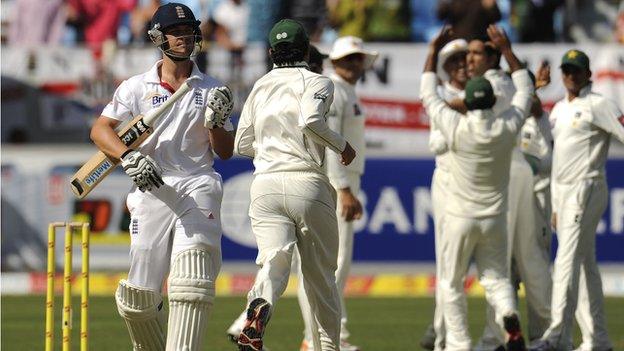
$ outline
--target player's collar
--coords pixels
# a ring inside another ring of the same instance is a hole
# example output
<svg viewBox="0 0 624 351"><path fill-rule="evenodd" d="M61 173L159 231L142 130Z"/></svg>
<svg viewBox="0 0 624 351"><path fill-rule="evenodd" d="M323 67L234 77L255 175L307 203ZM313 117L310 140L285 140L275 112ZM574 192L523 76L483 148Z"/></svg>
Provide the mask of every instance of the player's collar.
<svg viewBox="0 0 624 351"><path fill-rule="evenodd" d="M355 85L347 81L341 76L335 72L330 73L330 77L334 82L338 82L346 86L347 86L351 87L355 89Z"/></svg>
<svg viewBox="0 0 624 351"><path fill-rule="evenodd" d="M584 97L590 93L591 93L591 90L593 82L591 80L587 85L580 90L578 97L582 98L583 97ZM566 101L570 101L569 99L569 95L566 91Z"/></svg>
<svg viewBox="0 0 624 351"><path fill-rule="evenodd" d="M158 74L158 69L162 64L163 60L161 59L154 64L147 73L144 80L148 83L160 84L161 80ZM192 65L191 77L201 77L201 72L195 62L191 61Z"/></svg>
<svg viewBox="0 0 624 351"><path fill-rule="evenodd" d="M300 61L292 64L278 65L274 64L273 66L274 70L276 68L297 68L297 67L309 69L308 63L304 61Z"/></svg>

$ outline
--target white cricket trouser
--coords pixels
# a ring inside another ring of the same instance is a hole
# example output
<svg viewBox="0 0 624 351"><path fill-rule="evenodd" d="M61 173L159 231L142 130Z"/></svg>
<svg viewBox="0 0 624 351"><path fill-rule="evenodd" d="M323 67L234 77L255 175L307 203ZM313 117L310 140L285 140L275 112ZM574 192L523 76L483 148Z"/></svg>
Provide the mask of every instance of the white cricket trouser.
<svg viewBox="0 0 624 351"><path fill-rule="evenodd" d="M550 215L544 207L534 192L533 174L528 164L523 160L515 160L511 162L507 218L508 238L508 262L510 269L510 280L515 287L516 297L520 281L524 284L526 294L528 325L528 341L539 339L550 324L550 304L552 283L550 273L550 249L552 234L550 228ZM505 344L505 333L496 322L492 307L487 304L486 313L486 325L477 350L493 350L500 346ZM544 198L544 193L538 195Z"/></svg>
<svg viewBox="0 0 624 351"><path fill-rule="evenodd" d="M174 189L166 184L157 189L143 193L137 190L128 195L127 206L132 217L129 228L131 241L130 250L130 268L127 280L134 285L160 292L168 274L172 257L180 251L195 248L201 248L208 251L212 260L210 276L216 280L221 264L221 233L220 210L222 195L221 177L216 173L205 176L204 186L194 190L189 194L181 195Z"/></svg>
<svg viewBox="0 0 624 351"><path fill-rule="evenodd" d="M450 173L446 170L437 166L432 176L431 193L433 208L434 230L434 242L436 261L436 278L440 280L441 274L441 261L442 257L440 252L442 231L444 227L444 216L445 202L448 201L448 186ZM443 346L445 341L446 332L444 322L443 305L443 295L438 284L436 284L435 295L435 304L433 324L436 336L434 350L444 350Z"/></svg>
<svg viewBox="0 0 624 351"><path fill-rule="evenodd" d="M341 215L340 205L338 204L336 211L338 226L339 243L336 276L336 282L340 298L341 310L341 327L340 336L341 340L346 340L350 335L346 326L348 321L346 306L344 298L344 292L352 261L354 240L354 222L345 220ZM303 278L299 269L299 281L298 298L304 321L304 338L309 341L312 340L312 330L317 327L313 323L313 317L305 290L303 287ZM356 197L360 190L360 174L353 172L348 173L349 186L352 192ZM333 184L334 188L337 187Z"/></svg>
<svg viewBox="0 0 624 351"><path fill-rule="evenodd" d="M558 245L553 274L553 289L551 309L551 323L543 338L547 340L559 350L569 350L574 317L579 301L579 288L585 289L587 295L583 297L579 312L583 333L583 347L591 346L593 350L606 350L612 347L607 334L603 308L603 295L601 278L596 261L595 249L595 236L598 223L607 206L608 190L604 177L595 179L586 179L570 185L556 184L557 191L560 196L559 203L555 205L557 213L557 231ZM583 287L579 285L581 272L584 273Z"/></svg>
<svg viewBox="0 0 624 351"><path fill-rule="evenodd" d="M335 279L338 249L338 231L336 221L336 194L325 175L311 172L279 172L256 175L251 186L251 197L250 214L253 232L256 237L259 252L256 262L260 267L253 287L248 295L248 302L260 297L270 302L273 307L286 288L290 274L293 251L297 246L301 259L301 268L306 294L320 331L312 339L315 350L337 350L340 338L340 301Z"/></svg>
<svg viewBox="0 0 624 351"><path fill-rule="evenodd" d="M466 298L464 291L464 280L471 258L474 257L477 268L480 283L484 287L487 301L494 306L498 323L502 326L503 316L513 313L517 313L516 305L511 285L507 276L507 258L506 213L500 214L496 216L484 218L465 218L446 213L444 219L444 227L441 239L441 278L438 287L443 295L443 311L446 330L446 351L462 350L471 350L471 339L468 331Z"/></svg>

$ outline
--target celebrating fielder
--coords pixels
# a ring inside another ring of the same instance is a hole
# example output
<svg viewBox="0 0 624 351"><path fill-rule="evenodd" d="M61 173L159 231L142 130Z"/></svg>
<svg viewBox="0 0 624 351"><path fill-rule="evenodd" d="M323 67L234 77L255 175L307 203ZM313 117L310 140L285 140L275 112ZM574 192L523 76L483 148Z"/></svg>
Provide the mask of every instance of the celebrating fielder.
<svg viewBox="0 0 624 351"><path fill-rule="evenodd" d="M463 283L470 259L474 256L477 265L479 280L486 290L486 298L494 305L497 321L507 332L507 350L524 350L525 347L511 285L507 276L506 253L506 215L505 210L512 148L521 126L528 114L533 89L527 71L520 69L520 63L513 53L509 41L503 33L492 26L492 40L501 50L510 66L517 91L512 100L512 106L498 117L492 110L496 100L491 84L483 77L472 78L466 85L464 102L468 112L466 116L451 109L437 94L435 70L439 52L450 36L450 29L446 28L431 44L431 50L426 62L421 87L421 95L428 114L434 121L448 142L450 155L449 202L445 213L443 234L441 238L441 278L439 282L444 302L444 319L446 330L446 350L466 350L471 348L471 341L467 329L466 306Z"/></svg>
<svg viewBox="0 0 624 351"><path fill-rule="evenodd" d="M563 57L560 65L567 96L555 105L551 113L551 124L553 128L554 144L551 189L552 193L553 225L557 230L558 247L554 265L550 325L542 337L542 341L534 350L571 350L571 332L580 289L586 291L586 305L578 305L583 342L579 350L604 351L611 350L612 346L607 334L604 316L602 283L596 260L595 234L599 221L607 206L608 194L605 173L605 167L611 135L624 142L624 116L615 103L591 91L589 58L580 50L569 50Z"/></svg>
<svg viewBox="0 0 624 351"><path fill-rule="evenodd" d="M199 52L201 40L198 22L189 8L179 3L169 3L158 8L151 21L149 35L164 55L149 71L122 82L113 97L93 126L91 136L98 147L108 156L121 159L124 170L135 183L127 199L127 205L131 215L130 271L126 280L121 280L115 295L118 310L127 325L134 350L200 350L215 292L215 282L221 266L221 236L220 209L222 193L221 177L213 168L213 151L223 160L231 157L233 149L232 125L229 120L232 104L230 91L219 82L201 73L190 57ZM174 106L154 123L152 135L136 150L128 149L113 130L119 124L160 105L185 83L192 87ZM163 333L165 324L161 290L168 273L169 318L167 336Z"/></svg>
<svg viewBox="0 0 624 351"><path fill-rule="evenodd" d="M444 210L448 195L449 160L448 145L444 136L432 119L430 124L431 128L429 142L429 148L435 155L436 167L432 176L431 191L433 206L436 264L436 276L440 278L441 256L439 251L442 232L443 228ZM438 88L439 95L448 103L455 103L459 101L463 101L465 85L467 81L466 56L468 45L464 39L455 39L444 46L440 52L436 71L437 75L443 83ZM420 343L423 348L431 350L440 350L444 349L445 338L442 295L436 286L434 318L433 324L428 328Z"/></svg>
<svg viewBox="0 0 624 351"><path fill-rule="evenodd" d="M237 130L235 149L237 153L254 159L255 177L251 186L251 203L249 211L258 246L257 264L261 267L249 295L246 323L238 339L240 350L261 350L263 346L263 335L275 304L284 291L290 274L292 256L295 249L299 251L305 290L319 329L313 331L313 345L316 350L337 350L340 342L340 302L335 280L338 246L335 193L323 169L326 147L341 155L341 163L348 166L355 156L355 151L343 137L328 127L326 117L333 99L334 86L330 79L309 71L306 63L309 53L309 38L300 23L286 19L275 24L269 34L270 54L275 68L256 82L244 106Z"/></svg>

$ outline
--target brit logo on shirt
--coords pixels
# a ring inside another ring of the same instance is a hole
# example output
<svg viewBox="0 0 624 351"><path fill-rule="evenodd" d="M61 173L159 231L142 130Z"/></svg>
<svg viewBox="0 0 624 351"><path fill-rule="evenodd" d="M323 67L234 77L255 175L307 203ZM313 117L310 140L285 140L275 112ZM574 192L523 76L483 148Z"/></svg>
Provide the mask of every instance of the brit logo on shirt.
<svg viewBox="0 0 624 351"><path fill-rule="evenodd" d="M195 107L198 108L202 108L204 105L204 101L203 96L201 91L195 91L194 96Z"/></svg>
<svg viewBox="0 0 624 351"><path fill-rule="evenodd" d="M152 92L154 93L149 94L145 99L149 101L151 100L152 109L159 106L167 100L169 96L168 95L164 95L157 92Z"/></svg>
<svg viewBox="0 0 624 351"><path fill-rule="evenodd" d="M618 117L618 120L623 127L624 125L624 115L620 115L622 116Z"/></svg>

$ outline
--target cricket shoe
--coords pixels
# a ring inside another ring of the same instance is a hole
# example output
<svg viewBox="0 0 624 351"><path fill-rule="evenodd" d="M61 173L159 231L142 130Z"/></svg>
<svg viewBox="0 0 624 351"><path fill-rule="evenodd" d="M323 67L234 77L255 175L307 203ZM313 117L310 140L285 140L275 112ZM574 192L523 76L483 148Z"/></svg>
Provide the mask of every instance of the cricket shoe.
<svg viewBox="0 0 624 351"><path fill-rule="evenodd" d="M238 335L235 335L231 333L228 331L227 336L230 341L236 345L238 345ZM270 349L263 345L262 351L270 351Z"/></svg>
<svg viewBox="0 0 624 351"><path fill-rule="evenodd" d="M512 314L507 316L503 317L504 328L508 334L508 339L506 345L507 351L526 351L525 342L521 330L520 326L520 322L516 314Z"/></svg>
<svg viewBox="0 0 624 351"><path fill-rule="evenodd" d="M423 349L433 351L435 346L435 342L436 336L435 330L432 324L430 324L426 330L424 334L420 340L419 344Z"/></svg>
<svg viewBox="0 0 624 351"><path fill-rule="evenodd" d="M340 343L340 351L361 351L359 347L351 344L346 340L341 340Z"/></svg>
<svg viewBox="0 0 624 351"><path fill-rule="evenodd" d="M240 351L263 351L263 342L262 338L271 315L271 304L264 299L260 298L256 298L251 302L249 307L247 310L247 318L243 329L239 336L237 341Z"/></svg>
<svg viewBox="0 0 624 351"><path fill-rule="evenodd" d="M301 344L300 349L300 351L312 351L313 346L312 346L311 342L308 341L304 339Z"/></svg>
<svg viewBox="0 0 624 351"><path fill-rule="evenodd" d="M529 351L556 351L555 347L550 344L551 343L546 340L541 339L543 340L537 340L529 349Z"/></svg>

